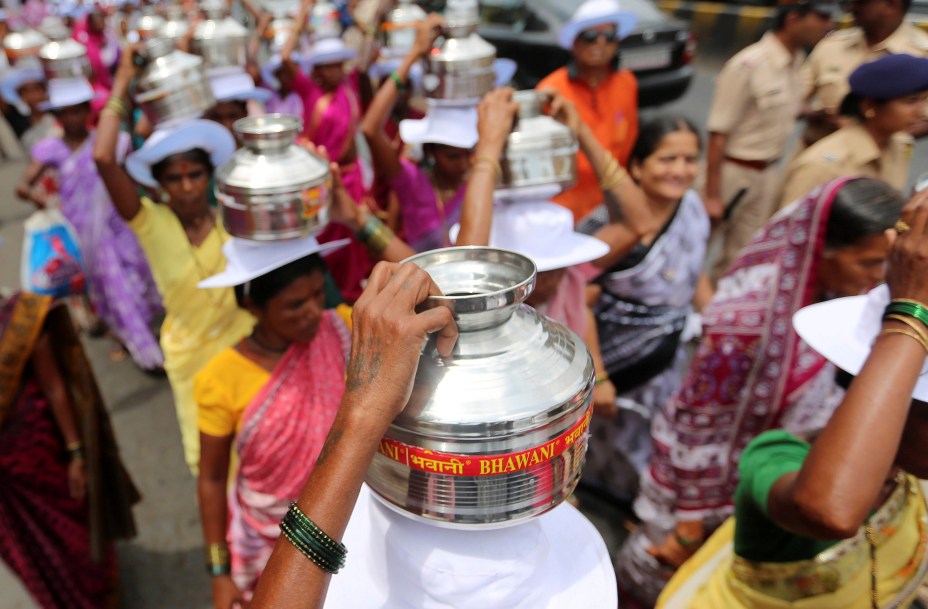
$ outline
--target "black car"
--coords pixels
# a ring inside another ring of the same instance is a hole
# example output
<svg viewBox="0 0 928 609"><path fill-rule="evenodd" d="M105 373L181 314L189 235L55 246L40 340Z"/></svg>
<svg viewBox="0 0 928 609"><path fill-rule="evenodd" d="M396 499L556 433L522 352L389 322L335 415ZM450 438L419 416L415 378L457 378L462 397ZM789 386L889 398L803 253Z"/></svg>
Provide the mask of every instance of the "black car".
<svg viewBox="0 0 928 609"><path fill-rule="evenodd" d="M570 17L583 0L480 0L482 23L480 35L497 47L497 56L511 58L518 62L517 84L521 87L533 87L546 75L565 65L570 53L558 46L557 35L560 28ZM638 22L632 33L620 43L620 64L636 73L639 85L639 106L652 106L674 101L685 93L693 76L692 62L695 52L695 38L687 24L666 15L650 0L622 0L622 7L638 15Z"/></svg>

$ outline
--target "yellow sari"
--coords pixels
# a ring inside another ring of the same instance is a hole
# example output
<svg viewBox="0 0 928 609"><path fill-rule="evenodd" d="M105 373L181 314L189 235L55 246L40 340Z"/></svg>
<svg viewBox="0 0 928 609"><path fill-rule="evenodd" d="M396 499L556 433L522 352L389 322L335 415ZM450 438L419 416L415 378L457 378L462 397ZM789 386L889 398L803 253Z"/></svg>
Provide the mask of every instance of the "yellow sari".
<svg viewBox="0 0 928 609"><path fill-rule="evenodd" d="M734 519L730 517L691 558L675 574L658 599L656 609L871 609L872 599L870 544L863 526L855 537L840 542L809 560L784 563L761 563L744 560L733 553ZM928 572L926 549L928 545L928 515L923 494L916 479L906 475L883 505L867 521L873 531L877 572L878 607L903 609L910 606L920 585Z"/></svg>

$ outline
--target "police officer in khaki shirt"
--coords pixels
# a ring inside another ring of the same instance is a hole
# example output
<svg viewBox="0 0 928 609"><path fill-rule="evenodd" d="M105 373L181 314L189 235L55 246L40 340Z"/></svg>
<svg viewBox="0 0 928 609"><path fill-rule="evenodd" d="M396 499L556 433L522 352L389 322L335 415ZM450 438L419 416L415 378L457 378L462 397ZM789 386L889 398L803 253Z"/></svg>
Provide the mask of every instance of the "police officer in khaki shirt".
<svg viewBox="0 0 928 609"><path fill-rule="evenodd" d="M798 155L786 169L780 206L786 206L820 185L841 176L858 176L879 178L900 190L906 186L913 139L908 131L925 119L925 109L928 102L928 58L900 54L884 56L857 68L849 78L850 92L840 106L840 113L851 118L850 124L827 136Z"/></svg>
<svg viewBox="0 0 928 609"><path fill-rule="evenodd" d="M832 16L837 6L823 2L781 3L774 31L767 32L760 41L744 49L727 62L717 77L715 94L708 121L709 136L705 183L705 205L714 223L720 223L716 237L722 240L722 247L711 274L715 279L722 274L755 232L766 222L776 208L778 161L781 157L802 105L803 93L800 70L804 57L803 49L815 45L833 26ZM724 218L727 206L731 208L730 217Z"/></svg>
<svg viewBox="0 0 928 609"><path fill-rule="evenodd" d="M832 33L819 43L809 57L802 69L806 99L811 101L811 112L806 116L807 122L800 147L809 146L841 126L838 109L849 89L848 78L852 71L862 64L888 54L907 54L919 57L928 56L928 34L904 20L912 0L852 0L844 4L853 16L856 27Z"/></svg>

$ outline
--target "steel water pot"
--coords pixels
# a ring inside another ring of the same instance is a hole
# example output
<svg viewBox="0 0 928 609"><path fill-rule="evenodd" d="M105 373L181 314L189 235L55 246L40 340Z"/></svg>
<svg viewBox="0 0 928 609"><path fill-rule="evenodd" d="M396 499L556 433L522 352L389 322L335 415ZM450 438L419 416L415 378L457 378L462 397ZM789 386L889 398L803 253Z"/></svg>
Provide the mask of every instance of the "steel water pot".
<svg viewBox="0 0 928 609"><path fill-rule="evenodd" d="M35 29L28 28L22 30L9 33L3 39L3 44L4 50L11 65L15 66L17 62L29 57L37 57L41 49L48 41L46 37Z"/></svg>
<svg viewBox="0 0 928 609"><path fill-rule="evenodd" d="M145 42L139 52L144 64L136 80L134 98L154 125L162 126L201 116L216 104L211 90L202 58L175 49L173 39L156 38Z"/></svg>
<svg viewBox="0 0 928 609"><path fill-rule="evenodd" d="M399 0L396 6L389 12L381 25L382 41L381 55L385 57L403 57L408 53L414 44L416 33L415 26L427 17L426 12L411 0Z"/></svg>
<svg viewBox="0 0 928 609"><path fill-rule="evenodd" d="M431 251L409 259L427 271L446 296L428 298L426 306L446 306L452 310L460 332L452 357L439 357L432 337L423 348L409 404L390 426L367 472L366 481L383 503L402 514L442 526L462 528L491 528L511 525L547 511L568 497L578 483L586 450L594 379L593 361L581 338L564 326L542 316L523 303L535 285L535 266L529 258L512 252L483 247L459 247Z"/></svg>
<svg viewBox="0 0 928 609"><path fill-rule="evenodd" d="M579 146L576 138L569 128L543 113L542 109L547 100L546 94L533 90L515 92L514 99L520 106L515 125L509 136L501 159L502 177L498 185L497 195L505 197L505 190L556 186L555 192L571 187L576 182L577 172L576 159Z"/></svg>
<svg viewBox="0 0 928 609"><path fill-rule="evenodd" d="M207 69L212 72L226 69L238 71L246 65L249 34L248 30L229 16L228 10L224 4L211 4L203 8L206 18L197 25L191 45L191 50L203 58Z"/></svg>
<svg viewBox="0 0 928 609"><path fill-rule="evenodd" d="M170 4L165 9L165 21L159 32L159 37L170 39L176 41L186 35L190 27L190 21L184 7L179 4Z"/></svg>
<svg viewBox="0 0 928 609"><path fill-rule="evenodd" d="M217 197L221 203L224 224L229 234L248 239L266 241L296 238L315 234L325 228L330 197L331 176L328 163L294 142L302 129L302 120L294 116L278 114L269 115L240 119L234 123L233 128L236 136L243 145L231 159L216 169L215 176Z"/></svg>
<svg viewBox="0 0 928 609"><path fill-rule="evenodd" d="M86 47L75 40L69 38L58 41L49 42L42 46L39 52L39 57L47 79L72 78L90 78L92 74Z"/></svg>
<svg viewBox="0 0 928 609"><path fill-rule="evenodd" d="M496 55L496 48L478 35L479 14L476 0L449 0L445 13L446 24L443 32L444 36L427 59L428 70L423 79L423 86L428 97L435 103L457 104L474 102L493 89L496 77L494 66Z"/></svg>

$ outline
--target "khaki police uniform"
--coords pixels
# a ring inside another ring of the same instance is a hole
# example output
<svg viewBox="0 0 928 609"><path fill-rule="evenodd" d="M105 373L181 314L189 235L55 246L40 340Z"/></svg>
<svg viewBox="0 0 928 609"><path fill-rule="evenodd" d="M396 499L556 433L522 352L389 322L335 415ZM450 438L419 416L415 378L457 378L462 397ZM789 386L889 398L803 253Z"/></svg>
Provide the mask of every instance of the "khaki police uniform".
<svg viewBox="0 0 928 609"><path fill-rule="evenodd" d="M910 135L903 133L894 134L885 150L880 150L876 143L863 126L856 122L824 138L798 155L787 168L780 198L780 207L784 207L803 196L816 187L836 178L847 176L861 176L881 179L901 191L907 183L909 166L914 142Z"/></svg>
<svg viewBox="0 0 928 609"><path fill-rule="evenodd" d="M712 271L714 278L722 274L757 230L765 224L776 208L778 168L777 161L781 158L802 104L803 93L800 69L803 59L802 52L790 53L771 31L756 43L744 49L727 62L717 77L715 94L708 121L708 131L728 135L721 170L721 198L726 206L744 191L728 220L720 226L717 235L722 241L722 249Z"/></svg>
<svg viewBox="0 0 928 609"><path fill-rule="evenodd" d="M802 71L806 99L812 98L812 108L816 110L824 109L836 113L843 99L850 90L848 79L851 73L862 64L876 59L886 54L905 54L921 57L928 56L928 34L911 23L903 22L897 30L883 41L872 47L868 46L862 30L856 27L831 33L818 43L803 66ZM831 132L822 125L807 125L801 146L809 146Z"/></svg>

